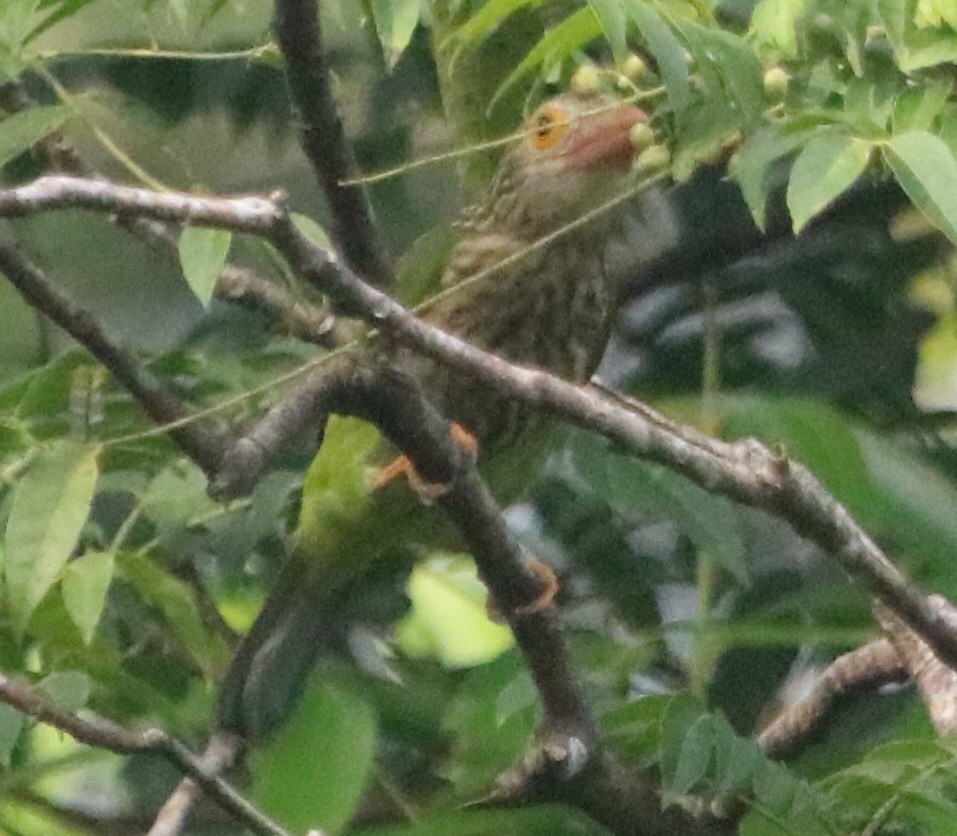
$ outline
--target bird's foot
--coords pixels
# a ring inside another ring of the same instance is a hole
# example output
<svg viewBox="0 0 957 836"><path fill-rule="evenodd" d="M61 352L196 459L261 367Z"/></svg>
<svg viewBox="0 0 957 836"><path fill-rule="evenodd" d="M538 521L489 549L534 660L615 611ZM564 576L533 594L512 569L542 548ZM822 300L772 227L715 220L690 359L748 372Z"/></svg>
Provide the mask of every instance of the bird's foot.
<svg viewBox="0 0 957 836"><path fill-rule="evenodd" d="M372 486L373 490L379 490L398 479L405 478L413 490L423 503L428 505L432 504L446 494L452 487L451 483L433 483L422 479L409 459L406 455L401 455L380 470L373 479ZM453 441L465 455L474 460L478 453L478 441L468 430L459 423L453 422L450 429L450 434Z"/></svg>
<svg viewBox="0 0 957 836"><path fill-rule="evenodd" d="M504 611L490 595L486 607L489 618L497 623L505 623L511 619L544 611L553 604L555 598L560 589L560 583L554 570L546 563L531 555L527 555L524 562L528 568L536 577L540 584L540 590L536 598L527 604Z"/></svg>

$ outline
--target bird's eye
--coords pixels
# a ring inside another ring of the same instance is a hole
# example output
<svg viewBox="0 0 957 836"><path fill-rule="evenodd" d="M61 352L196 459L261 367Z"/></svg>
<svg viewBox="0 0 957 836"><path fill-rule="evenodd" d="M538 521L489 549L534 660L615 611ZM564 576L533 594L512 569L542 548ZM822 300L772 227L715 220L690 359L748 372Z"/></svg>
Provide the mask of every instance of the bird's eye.
<svg viewBox="0 0 957 836"><path fill-rule="evenodd" d="M552 148L563 138L569 127L568 114L560 107L550 104L537 113L530 121L530 140L533 147L539 150L546 150Z"/></svg>

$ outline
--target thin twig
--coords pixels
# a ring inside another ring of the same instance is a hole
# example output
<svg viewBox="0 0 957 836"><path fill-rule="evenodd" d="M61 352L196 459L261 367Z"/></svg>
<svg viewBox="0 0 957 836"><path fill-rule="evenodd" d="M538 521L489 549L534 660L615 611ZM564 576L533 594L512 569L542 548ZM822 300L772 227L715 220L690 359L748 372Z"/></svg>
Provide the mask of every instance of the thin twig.
<svg viewBox="0 0 957 836"><path fill-rule="evenodd" d="M178 420L189 414L188 405L128 351L105 332L97 320L87 311L76 305L52 283L45 276L38 268L9 243L0 242L0 270L29 304L55 322L100 360L136 399L153 421L162 424ZM222 455L230 440L226 428L211 421L180 425L170 433L174 440L206 473L214 473L220 465Z"/></svg>
<svg viewBox="0 0 957 836"><path fill-rule="evenodd" d="M228 262L217 278L213 292L215 298L260 311L270 318L280 330L305 342L330 347L345 341L338 332L336 320L326 307L305 303L295 298L286 288L257 274L249 268ZM179 270L178 242L180 231L178 226L136 216L111 215L111 220L119 227L145 243L168 264ZM102 180L108 179L87 163L73 146L57 131L42 139L34 148L41 168L50 173L61 173ZM36 106L36 102L19 81L11 80L0 85L0 107L10 113L16 113Z"/></svg>
<svg viewBox="0 0 957 836"><path fill-rule="evenodd" d="M883 685L906 681L908 674L907 667L888 638L880 638L837 658L815 678L813 685L798 701L785 707L758 735L757 742L771 757L782 758L790 755L809 743L825 722L833 706L845 696L875 689Z"/></svg>
<svg viewBox="0 0 957 836"><path fill-rule="evenodd" d="M160 809L147 836L177 836L183 832L197 797L200 787L193 777L188 776L183 778L174 791ZM210 741L199 760L208 775L218 775L230 767L243 747L242 743L238 738L222 733L217 733Z"/></svg>
<svg viewBox="0 0 957 836"><path fill-rule="evenodd" d="M79 742L125 755L137 753L158 755L198 783L212 799L252 831L263 836L288 836L287 832L257 809L239 794L225 781L209 771L203 761L180 742L159 728L153 728L138 732L132 731L102 718L88 719L55 707L33 687L12 679L0 671L0 700L33 718L67 733Z"/></svg>

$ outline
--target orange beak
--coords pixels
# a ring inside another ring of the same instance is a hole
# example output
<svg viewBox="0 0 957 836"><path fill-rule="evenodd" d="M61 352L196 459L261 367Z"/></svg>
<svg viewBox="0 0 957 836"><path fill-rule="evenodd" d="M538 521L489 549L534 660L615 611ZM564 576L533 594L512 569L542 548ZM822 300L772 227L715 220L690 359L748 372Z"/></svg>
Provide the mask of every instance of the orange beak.
<svg viewBox="0 0 957 836"><path fill-rule="evenodd" d="M590 168L602 166L625 168L630 162L635 150L630 137L631 128L637 123L650 121L647 113L636 106L622 104L615 107L602 109L578 118L570 131L564 156L574 168Z"/></svg>

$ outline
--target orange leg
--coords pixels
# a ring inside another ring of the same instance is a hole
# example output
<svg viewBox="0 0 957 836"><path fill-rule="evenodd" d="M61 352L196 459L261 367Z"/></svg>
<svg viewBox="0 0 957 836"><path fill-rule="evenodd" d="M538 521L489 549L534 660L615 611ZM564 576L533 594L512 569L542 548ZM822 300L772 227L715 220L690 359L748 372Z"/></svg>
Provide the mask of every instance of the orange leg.
<svg viewBox="0 0 957 836"><path fill-rule="evenodd" d="M406 455L401 455L380 470L373 479L372 486L373 490L379 490L396 480L404 477L423 502L430 504L438 499L450 489L450 485L429 483L421 478ZM450 429L451 438L464 454L473 459L477 456L479 444L476 438L461 424L453 423Z"/></svg>

